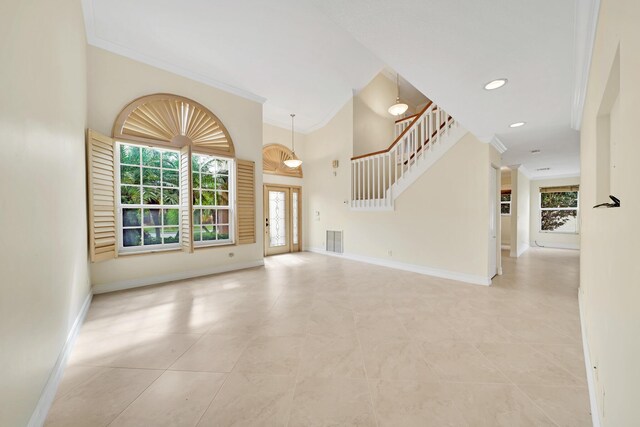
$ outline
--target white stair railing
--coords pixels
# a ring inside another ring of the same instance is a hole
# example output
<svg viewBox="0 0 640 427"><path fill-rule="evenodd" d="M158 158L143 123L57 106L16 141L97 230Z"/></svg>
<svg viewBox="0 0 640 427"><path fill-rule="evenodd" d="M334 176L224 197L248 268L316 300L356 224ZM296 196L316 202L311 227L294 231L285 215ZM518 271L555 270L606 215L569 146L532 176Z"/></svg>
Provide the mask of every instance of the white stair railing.
<svg viewBox="0 0 640 427"><path fill-rule="evenodd" d="M351 207L357 209L379 209L384 210L393 209L393 186L400 181L415 168L418 163L426 159L431 151L439 145L441 139L456 122L453 118L434 104L430 103L419 114L399 122L403 129L388 149L351 158ZM396 130L400 126L396 122Z"/></svg>

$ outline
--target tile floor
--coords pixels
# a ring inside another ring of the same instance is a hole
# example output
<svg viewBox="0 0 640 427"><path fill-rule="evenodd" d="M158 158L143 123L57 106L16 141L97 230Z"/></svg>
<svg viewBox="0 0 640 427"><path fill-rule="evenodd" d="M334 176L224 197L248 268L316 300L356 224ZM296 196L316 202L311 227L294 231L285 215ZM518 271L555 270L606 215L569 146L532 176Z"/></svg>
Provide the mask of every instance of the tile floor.
<svg viewBox="0 0 640 427"><path fill-rule="evenodd" d="M590 420L577 300L578 252L533 248L517 261L504 255L504 275L495 279L492 287L476 286L309 253L267 258L265 267L132 290L95 296L45 425L50 426L330 426L587 426Z"/></svg>

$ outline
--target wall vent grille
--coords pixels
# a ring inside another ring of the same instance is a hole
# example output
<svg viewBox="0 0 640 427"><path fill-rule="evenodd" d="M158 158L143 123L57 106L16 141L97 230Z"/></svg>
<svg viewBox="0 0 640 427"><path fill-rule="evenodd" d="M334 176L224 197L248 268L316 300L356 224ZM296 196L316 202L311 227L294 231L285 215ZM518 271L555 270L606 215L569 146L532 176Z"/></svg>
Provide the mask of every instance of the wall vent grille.
<svg viewBox="0 0 640 427"><path fill-rule="evenodd" d="M329 252L339 253L343 253L343 231L338 231L326 230L326 251Z"/></svg>

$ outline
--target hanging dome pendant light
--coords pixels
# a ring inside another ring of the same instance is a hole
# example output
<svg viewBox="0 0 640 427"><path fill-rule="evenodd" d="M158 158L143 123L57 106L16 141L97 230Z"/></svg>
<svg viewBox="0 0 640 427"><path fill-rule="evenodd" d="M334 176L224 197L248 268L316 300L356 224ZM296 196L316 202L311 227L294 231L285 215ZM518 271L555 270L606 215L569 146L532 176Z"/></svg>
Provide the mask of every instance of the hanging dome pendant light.
<svg viewBox="0 0 640 427"><path fill-rule="evenodd" d="M390 107L389 106L388 112L393 115L395 116L399 116L403 114L407 111L408 107L408 105L400 101L399 90L399 76L400 75L396 74L397 94L397 96L395 104Z"/></svg>
<svg viewBox="0 0 640 427"><path fill-rule="evenodd" d="M293 157L290 159L285 160L284 163L287 167L291 168L295 168L299 167L302 163L302 161L298 158L297 157L295 153L294 136L294 120L295 114L291 114L292 124L292 153Z"/></svg>

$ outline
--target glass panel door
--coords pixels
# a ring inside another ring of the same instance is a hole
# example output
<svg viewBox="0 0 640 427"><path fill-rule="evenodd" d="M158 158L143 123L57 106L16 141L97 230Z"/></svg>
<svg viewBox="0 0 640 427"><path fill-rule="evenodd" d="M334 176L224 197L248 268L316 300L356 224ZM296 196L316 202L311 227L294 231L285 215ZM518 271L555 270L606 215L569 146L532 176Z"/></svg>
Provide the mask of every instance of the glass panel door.
<svg viewBox="0 0 640 427"><path fill-rule="evenodd" d="M265 211L266 215L265 224L265 251L266 255L270 255L291 252L290 237L290 190L287 188L273 188L265 187Z"/></svg>

